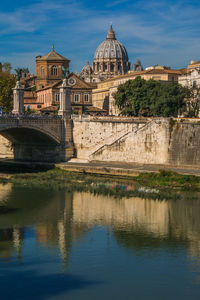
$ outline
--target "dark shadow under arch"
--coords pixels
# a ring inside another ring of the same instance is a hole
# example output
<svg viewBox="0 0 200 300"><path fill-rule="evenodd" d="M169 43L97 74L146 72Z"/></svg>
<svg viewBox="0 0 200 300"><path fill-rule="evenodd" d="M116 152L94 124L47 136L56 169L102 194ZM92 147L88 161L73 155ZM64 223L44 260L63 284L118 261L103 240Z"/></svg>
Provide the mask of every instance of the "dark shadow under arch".
<svg viewBox="0 0 200 300"><path fill-rule="evenodd" d="M13 127L15 128L8 128L0 129L0 134L11 142L14 154L14 160L29 161L58 162L62 160L61 144L52 137L47 134L36 129L20 127L20 128Z"/></svg>

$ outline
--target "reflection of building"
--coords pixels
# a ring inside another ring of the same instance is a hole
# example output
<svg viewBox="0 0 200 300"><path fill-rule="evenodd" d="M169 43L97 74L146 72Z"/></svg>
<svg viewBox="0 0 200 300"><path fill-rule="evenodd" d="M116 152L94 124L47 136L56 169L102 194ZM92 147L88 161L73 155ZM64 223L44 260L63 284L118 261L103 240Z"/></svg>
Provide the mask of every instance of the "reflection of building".
<svg viewBox="0 0 200 300"><path fill-rule="evenodd" d="M21 254L21 250L24 237L24 233L23 229L16 227L12 227L14 228L4 228L6 229L1 228L0 231L0 258L6 259L10 259L13 252L16 252L18 258L20 259L22 255Z"/></svg>
<svg viewBox="0 0 200 300"><path fill-rule="evenodd" d="M189 248L189 255L199 257L200 259L200 222L199 215L200 211L199 200L188 201L188 198L177 201L164 201L136 198L131 198L115 199L111 197L76 192L74 193L73 206L73 223L81 225L82 224L90 228L96 225L103 226L111 226L120 242L127 240L127 244L131 247L135 246L139 249L146 245L145 240L150 237L149 247L151 247L152 237L154 240L156 245L175 247L180 243L184 246ZM127 234L124 239L120 239L120 231L128 233ZM137 239L138 233L142 234L140 240ZM133 244L127 239L131 238Z"/></svg>
<svg viewBox="0 0 200 300"><path fill-rule="evenodd" d="M137 72L133 71L129 71L128 74L114 77L104 81L97 84L97 88L93 89L92 96L92 102L95 107L103 108L107 110L110 115L118 115L120 112L118 108L115 104L115 100L113 96L117 90L119 85L125 83L126 81L135 79L138 75L146 80L152 79L160 81L164 83L169 82L178 82L178 78L181 74L181 71L168 69L164 67L155 66L157 67L152 67L145 69L147 70Z"/></svg>
<svg viewBox="0 0 200 300"><path fill-rule="evenodd" d="M175 201L164 201L144 199L137 197L117 199L111 197L81 192L68 193L64 191L53 193L42 195L49 201L38 201L38 207L34 205L34 209L30 209L30 203L26 208L23 213L17 211L8 216L6 215L1 221L1 225L5 222L5 228L0 228L0 256L5 259L9 259L14 252L21 258L21 250L24 237L24 232L23 228L28 224L35 224L36 240L39 245L51 249L59 248L60 253L63 263L67 264L73 243L83 237L88 230L97 225L102 227L109 226L113 231L117 241L125 246L135 249L142 250L146 247L176 247L181 245L188 250L189 255L193 256L200 257L200 221L199 217L200 209L200 201L186 198ZM17 219L18 226L8 226L9 222ZM34 202L34 196L29 201ZM114 183L110 186L114 188Z"/></svg>
<svg viewBox="0 0 200 300"><path fill-rule="evenodd" d="M99 195L100 196L95 196L92 194L74 192L73 209L73 221L77 224L87 224L88 227L95 225L108 225L115 229L126 228L126 230L136 229L140 229L153 234L156 236L160 236L168 234L169 224L169 215L168 208L169 206L167 201L162 201L162 202L154 200L137 198L132 198L116 199Z"/></svg>
<svg viewBox="0 0 200 300"><path fill-rule="evenodd" d="M87 82L99 82L117 75L126 74L130 68L130 64L128 61L128 55L126 49L123 44L119 42L116 38L115 33L111 25L109 30L107 36L106 40L101 43L98 47L95 53L92 68L90 67L88 61L83 68L79 76Z"/></svg>
<svg viewBox="0 0 200 300"><path fill-rule="evenodd" d="M1 190L0 197L0 206L4 204L5 202L5 205L8 198L9 194L10 195L12 188L12 184L10 183L6 184L0 184L0 192Z"/></svg>
<svg viewBox="0 0 200 300"><path fill-rule="evenodd" d="M36 236L37 242L43 246L52 247L59 247L61 257L64 265L67 265L68 261L69 254L72 246L73 241L81 238L86 230L85 226L79 226L73 222L73 195L68 193L62 192L60 200L58 197L58 201L54 201L52 206L48 208L48 214L50 214L52 220L49 220L46 222L36 224Z"/></svg>

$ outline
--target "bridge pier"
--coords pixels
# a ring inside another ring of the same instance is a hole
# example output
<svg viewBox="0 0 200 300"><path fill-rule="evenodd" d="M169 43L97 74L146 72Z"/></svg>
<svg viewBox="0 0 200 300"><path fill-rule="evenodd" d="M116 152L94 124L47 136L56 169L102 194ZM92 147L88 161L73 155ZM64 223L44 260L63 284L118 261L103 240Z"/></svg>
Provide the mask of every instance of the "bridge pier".
<svg viewBox="0 0 200 300"><path fill-rule="evenodd" d="M18 81L17 80L16 85L13 89L13 108L12 113L18 115L22 115L24 112L24 90L21 85L20 81Z"/></svg>
<svg viewBox="0 0 200 300"><path fill-rule="evenodd" d="M66 161L73 157L74 153L73 136L73 122L71 118L72 109L71 106L71 90L70 86L69 86L66 78L65 78L60 89L60 108L58 114L59 115L61 116L62 120L62 139L63 157L63 161Z"/></svg>
<svg viewBox="0 0 200 300"><path fill-rule="evenodd" d="M71 90L70 85L69 87L66 77L63 81L62 86L60 88L60 108L58 112L58 116L59 115L68 119L72 118L71 117L72 110L71 107Z"/></svg>

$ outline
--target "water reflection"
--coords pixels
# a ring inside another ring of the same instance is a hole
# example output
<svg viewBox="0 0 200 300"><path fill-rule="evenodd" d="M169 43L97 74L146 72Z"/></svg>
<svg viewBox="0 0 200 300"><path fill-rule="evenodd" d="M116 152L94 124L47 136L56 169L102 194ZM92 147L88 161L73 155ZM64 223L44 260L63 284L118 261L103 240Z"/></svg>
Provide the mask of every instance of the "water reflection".
<svg viewBox="0 0 200 300"><path fill-rule="evenodd" d="M10 185L5 186L1 186L1 202L6 202L8 207L15 208L11 213L1 214L0 225L0 258L8 260L15 254L19 259L23 256L23 250L24 238L26 231L30 228L34 228L35 240L40 247L44 247L48 249L59 249L60 254L64 265L68 264L69 257L74 241L79 240L84 237L85 233L95 226L106 227L111 229L116 240L119 244L134 251L153 250L161 248L170 249L178 249L182 247L187 250L189 256L200 257L200 200L192 200L188 198L182 199L175 201L159 201L139 198L119 199L103 196L94 195L87 193L74 192L73 194L62 191L43 191L14 188Z"/></svg>

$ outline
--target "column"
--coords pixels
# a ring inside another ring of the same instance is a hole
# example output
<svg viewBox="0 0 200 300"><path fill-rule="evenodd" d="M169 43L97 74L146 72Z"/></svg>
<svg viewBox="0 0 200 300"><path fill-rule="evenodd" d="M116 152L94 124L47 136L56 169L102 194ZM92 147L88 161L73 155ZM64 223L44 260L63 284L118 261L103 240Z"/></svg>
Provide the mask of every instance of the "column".
<svg viewBox="0 0 200 300"><path fill-rule="evenodd" d="M13 87L13 108L12 113L15 114L19 114L19 115L24 113L24 90L20 82L18 80L14 89Z"/></svg>
<svg viewBox="0 0 200 300"><path fill-rule="evenodd" d="M71 88L68 86L67 79L64 79L62 85L60 89L60 108L58 112L58 115L61 115L67 117L69 120L71 116Z"/></svg>

